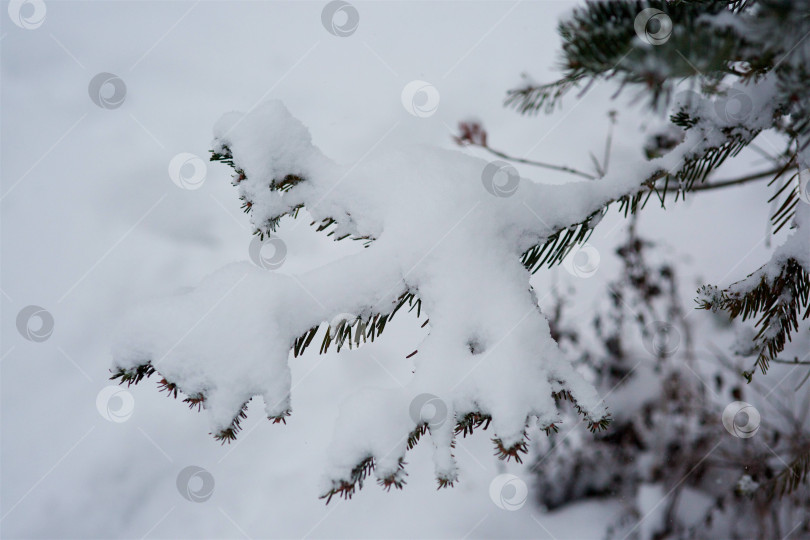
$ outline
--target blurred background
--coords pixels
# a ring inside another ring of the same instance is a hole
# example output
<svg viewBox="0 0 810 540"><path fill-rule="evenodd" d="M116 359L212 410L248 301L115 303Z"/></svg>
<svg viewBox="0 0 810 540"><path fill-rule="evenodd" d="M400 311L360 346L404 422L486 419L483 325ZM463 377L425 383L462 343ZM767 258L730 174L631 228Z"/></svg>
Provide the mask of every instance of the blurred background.
<svg viewBox="0 0 810 540"><path fill-rule="evenodd" d="M213 124L224 112L249 109L265 99L279 99L310 129L314 143L336 162L352 163L379 149L415 144L458 148L452 140L459 121L476 118L488 128L490 145L517 156L589 169L588 152L603 153L610 109L619 110L611 160L615 163L641 160L645 131L666 119L652 114L631 90L613 98L617 88L599 84L579 99L569 97L554 114L526 118L503 106L507 90L520 84L523 72L540 82L555 80L560 41L555 24L576 1L352 2L360 17L356 31L344 38L330 33L321 18L326 2L112 1L4 2L0 20L0 149L2 236L1 486L0 532L7 538L225 538L494 537L595 538L624 510L621 499L585 499L548 512L541 504L536 475L527 467L496 460L486 431L458 442L461 482L453 489L436 491L429 443L408 453L408 483L403 491L386 493L371 482L350 501L319 501L319 480L340 401L361 386L395 387L408 379L410 368L395 361L411 351L423 334L415 317L403 317L375 344L320 356L315 347L293 362L293 414L285 425L273 425L251 412L236 443L221 445L209 435L205 417L156 391L154 378L129 389L132 410L111 422L105 411L128 404L109 392L110 342L125 311L141 301L174 293L233 260L247 260L251 230L225 165L207 162ZM767 189L758 182L735 190L706 192L660 210L654 203L640 216L637 228L662 246L660 256L678 265L681 300L698 332L694 340L699 354L710 343L723 350L729 343L709 313L692 310L698 283L729 284L759 266L769 255ZM567 318L587 322L622 267L613 250L624 238L627 222L613 210L589 241L601 256L597 271L585 279L559 268L539 272L532 281L544 308L552 306L551 288L568 300ZM299 273L361 248L333 242L310 228L305 217L279 228L289 252L280 272ZM168 175L169 162L180 153L192 153L206 161L205 178L197 190L181 189ZM54 317L53 335L40 343L22 338L14 320L29 305L41 306ZM507 471L528 485L527 501L512 511L499 507L489 493L492 479ZM402 89L414 79L431 83L441 99L429 117L411 115L402 104ZM201 504L182 497L177 474L190 464L206 469L216 483L211 497ZM126 93L109 84L101 89L115 106L101 107L88 85L101 72L122 80ZM569 181L562 173L517 165L523 175L541 183ZM755 166L759 155L746 155L724 168L730 178ZM776 387L790 372L776 365L766 381ZM532 447L528 464L551 451L538 443ZM29 27L14 23L20 8Z"/></svg>

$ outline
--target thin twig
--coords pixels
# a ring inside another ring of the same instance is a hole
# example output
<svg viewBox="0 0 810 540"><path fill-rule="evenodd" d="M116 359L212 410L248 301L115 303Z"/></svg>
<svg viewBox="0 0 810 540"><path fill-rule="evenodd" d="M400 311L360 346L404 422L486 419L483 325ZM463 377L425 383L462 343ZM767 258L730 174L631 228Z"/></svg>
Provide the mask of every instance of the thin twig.
<svg viewBox="0 0 810 540"><path fill-rule="evenodd" d="M793 365L810 365L810 361L799 361L798 359L790 360L786 360L775 358L774 358L770 360L773 362L784 364Z"/></svg>
<svg viewBox="0 0 810 540"><path fill-rule="evenodd" d="M772 177L777 174L785 170L784 165L770 170L757 173L738 178L718 181L707 184L693 186L689 191L703 191L728 187L733 185L737 185Z"/></svg>
<svg viewBox="0 0 810 540"><path fill-rule="evenodd" d="M616 122L616 111L609 111L609 118L610 122L607 135L606 144L603 163L601 169L603 172L603 176L608 171L609 161L611 150L613 133Z"/></svg>
<svg viewBox="0 0 810 540"><path fill-rule="evenodd" d="M514 157L490 147L477 144L473 145L484 149L497 156L510 161L536 166L572 174L591 180L597 179L596 177L587 173L565 166L550 164L522 158Z"/></svg>

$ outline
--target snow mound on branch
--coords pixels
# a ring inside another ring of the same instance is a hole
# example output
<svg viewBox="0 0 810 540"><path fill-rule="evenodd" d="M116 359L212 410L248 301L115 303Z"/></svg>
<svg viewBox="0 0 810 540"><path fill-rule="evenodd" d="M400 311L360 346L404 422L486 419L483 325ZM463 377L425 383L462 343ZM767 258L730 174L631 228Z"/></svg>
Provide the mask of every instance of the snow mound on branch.
<svg viewBox="0 0 810 540"><path fill-rule="evenodd" d="M342 313L354 313L374 327L409 293L419 299L430 323L428 336L416 345L414 378L400 391L370 390L343 403L337 422L324 494L349 496L372 469L384 485L402 487L402 461L409 446L428 432L434 447L436 473L441 485L451 485L458 477L452 451L455 433L491 422L496 446L504 459L525 451L525 431L530 420L544 429L559 421L555 397L571 398L591 427L603 426L609 416L596 391L573 370L554 342L519 257L526 248L540 242L556 230L582 221L610 200L638 186L638 171L631 175L619 170L613 179L567 186L545 186L520 178L514 197L493 190L491 164L458 152L422 147L391 151L350 166L334 164L312 145L308 130L278 102L269 102L246 114L230 113L216 124L214 152L233 159L234 183L249 206L254 226L269 235L280 217L304 206L316 221L333 220L337 235L373 240L366 250L305 274L286 276L244 263L231 265L209 276L193 291L135 309L114 352L115 366L123 381L136 382L138 370L157 371L172 388L196 399L210 415L212 432L230 440L238 432L240 411L251 396L262 396L268 417L277 421L290 412L289 352L301 337ZM653 173L663 165L651 162L642 173Z"/></svg>

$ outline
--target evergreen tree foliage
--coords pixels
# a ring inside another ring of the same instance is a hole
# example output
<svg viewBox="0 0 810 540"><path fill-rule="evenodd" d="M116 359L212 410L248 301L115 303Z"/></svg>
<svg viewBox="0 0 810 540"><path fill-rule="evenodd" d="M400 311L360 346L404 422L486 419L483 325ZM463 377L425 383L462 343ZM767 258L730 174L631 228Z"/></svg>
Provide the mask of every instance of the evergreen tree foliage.
<svg viewBox="0 0 810 540"><path fill-rule="evenodd" d="M670 2L590 2L577 9L558 26L563 40L562 79L544 85L528 84L510 91L506 103L522 113L553 110L565 95L578 88L584 92L597 81L611 80L648 96L651 110L671 110L671 128L650 138L647 155L674 153L686 146L683 163L671 170L658 170L646 180L649 193L655 193L663 206L668 194L674 191L676 200L704 187L711 173L754 141L765 129L783 136L784 147L769 176L778 210L772 216L775 233L786 226L791 227L791 237L766 265L730 287L705 286L700 291L700 308L726 311L732 318L756 318L759 331L754 338L755 362L743 375L750 379L756 366L764 374L797 329L799 321L810 317L810 272L810 234L807 179L810 175L810 47L810 2L799 0L738 0L725 2L678 1ZM647 9L658 15L648 19L642 15ZM632 212L638 210L638 203L626 206Z"/></svg>

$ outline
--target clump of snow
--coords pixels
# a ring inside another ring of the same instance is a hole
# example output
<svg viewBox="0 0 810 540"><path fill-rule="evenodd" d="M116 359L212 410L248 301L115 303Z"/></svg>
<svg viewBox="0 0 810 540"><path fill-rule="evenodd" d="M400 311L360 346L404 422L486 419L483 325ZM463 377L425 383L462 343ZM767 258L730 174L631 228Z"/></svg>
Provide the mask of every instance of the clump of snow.
<svg viewBox="0 0 810 540"><path fill-rule="evenodd" d="M747 496L751 496L759 487L759 483L753 480L751 476L746 474L744 475L738 480L736 488L739 493Z"/></svg>
<svg viewBox="0 0 810 540"><path fill-rule="evenodd" d="M729 289L730 293L740 296L754 289L764 280L771 285L781 273L789 260L793 260L806 270L810 272L810 206L800 201L796 207L791 233L781 246L774 251L769 261L756 271L744 279L732 285Z"/></svg>

